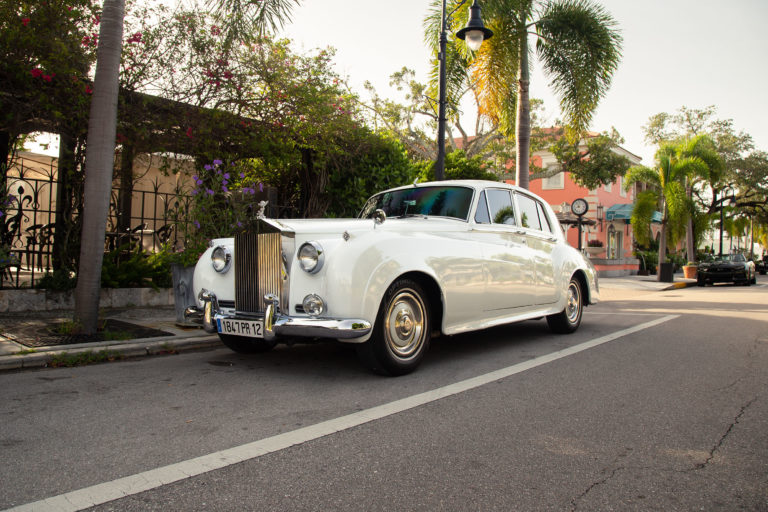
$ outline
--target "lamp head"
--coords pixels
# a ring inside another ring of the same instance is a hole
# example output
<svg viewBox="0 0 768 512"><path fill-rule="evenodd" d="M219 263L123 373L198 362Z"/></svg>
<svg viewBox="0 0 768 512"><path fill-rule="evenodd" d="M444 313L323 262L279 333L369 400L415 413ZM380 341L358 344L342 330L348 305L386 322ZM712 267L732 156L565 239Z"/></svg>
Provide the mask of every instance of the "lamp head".
<svg viewBox="0 0 768 512"><path fill-rule="evenodd" d="M466 26L455 34L460 39L465 40L468 47L473 51L477 51L480 47L483 41L493 36L493 32L489 29L485 27L481 17L481 9L475 0L470 9L470 18Z"/></svg>

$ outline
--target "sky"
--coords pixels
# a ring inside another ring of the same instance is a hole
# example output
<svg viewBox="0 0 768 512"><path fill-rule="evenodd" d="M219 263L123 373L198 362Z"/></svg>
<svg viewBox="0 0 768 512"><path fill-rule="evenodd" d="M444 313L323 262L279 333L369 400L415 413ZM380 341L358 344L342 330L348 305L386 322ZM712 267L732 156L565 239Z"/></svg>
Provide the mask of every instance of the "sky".
<svg viewBox="0 0 768 512"><path fill-rule="evenodd" d="M768 151L768 106L766 57L768 53L768 0L600 0L600 4L614 17L623 38L623 56L609 91L598 107L590 129L599 132L615 127L625 139L624 148L642 157L642 164L652 165L655 148L645 143L642 128L653 114L664 112L673 113L682 107L697 108L715 105L719 119L732 119L736 129L751 134L758 149ZM414 70L418 81L427 82L430 55L424 40L423 20L429 9L430 0L306 0L294 11L293 20L282 29L281 35L294 41L296 50L335 47L337 72L348 78L353 90L367 97L362 85L367 79L383 97L397 98L397 93L388 86L389 75L405 66ZM544 99L547 120L553 122L559 117L558 100L554 97L538 64L533 61L531 97ZM454 30L462 28L466 20L456 20Z"/></svg>

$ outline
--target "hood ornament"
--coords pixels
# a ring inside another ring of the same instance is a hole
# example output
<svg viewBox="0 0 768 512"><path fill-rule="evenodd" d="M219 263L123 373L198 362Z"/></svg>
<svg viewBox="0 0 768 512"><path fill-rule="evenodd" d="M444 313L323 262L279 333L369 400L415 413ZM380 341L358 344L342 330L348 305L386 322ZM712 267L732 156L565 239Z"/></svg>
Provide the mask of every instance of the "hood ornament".
<svg viewBox="0 0 768 512"><path fill-rule="evenodd" d="M257 210L256 215L258 219L264 219L266 218L265 213L267 204L268 206L268 202L267 200L263 200L258 203L259 206Z"/></svg>

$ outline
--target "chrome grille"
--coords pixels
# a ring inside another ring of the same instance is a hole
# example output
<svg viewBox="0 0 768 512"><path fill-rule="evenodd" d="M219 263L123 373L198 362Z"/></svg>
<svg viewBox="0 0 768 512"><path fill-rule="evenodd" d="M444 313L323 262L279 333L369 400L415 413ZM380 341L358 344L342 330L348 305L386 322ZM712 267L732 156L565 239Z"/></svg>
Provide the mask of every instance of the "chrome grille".
<svg viewBox="0 0 768 512"><path fill-rule="evenodd" d="M281 237L280 233L245 233L235 236L235 306L237 311L249 313L263 312L266 308L264 296L268 294L274 294L282 299L283 293L284 273L282 259Z"/></svg>

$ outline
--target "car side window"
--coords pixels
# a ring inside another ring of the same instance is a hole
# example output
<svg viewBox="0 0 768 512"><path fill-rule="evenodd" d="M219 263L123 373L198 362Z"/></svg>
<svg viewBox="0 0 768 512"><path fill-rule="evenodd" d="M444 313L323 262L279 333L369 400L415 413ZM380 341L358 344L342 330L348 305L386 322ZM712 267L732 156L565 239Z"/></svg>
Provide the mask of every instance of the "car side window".
<svg viewBox="0 0 768 512"><path fill-rule="evenodd" d="M537 230L542 230L539 218L536 201L526 195L516 194L518 206L520 210L520 224L524 227Z"/></svg>
<svg viewBox="0 0 768 512"><path fill-rule="evenodd" d="M549 219L543 206L540 202L536 201L539 217L541 222L542 230L547 232L552 233L552 227L550 223Z"/></svg>
<svg viewBox="0 0 768 512"><path fill-rule="evenodd" d="M493 223L497 224L516 225L514 208L512 202L509 190L495 189L487 189L487 197L491 219Z"/></svg>
<svg viewBox="0 0 768 512"><path fill-rule="evenodd" d="M475 219L476 223L481 224L490 224L491 222L485 192L483 191L480 195L476 212Z"/></svg>

